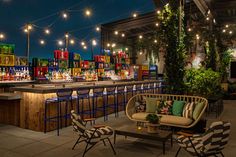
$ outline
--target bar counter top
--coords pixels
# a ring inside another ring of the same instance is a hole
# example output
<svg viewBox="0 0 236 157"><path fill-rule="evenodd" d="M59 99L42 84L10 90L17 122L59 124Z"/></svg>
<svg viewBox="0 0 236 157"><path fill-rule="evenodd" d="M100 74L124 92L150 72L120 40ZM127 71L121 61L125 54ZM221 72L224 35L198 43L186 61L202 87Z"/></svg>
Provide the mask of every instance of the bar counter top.
<svg viewBox="0 0 236 157"><path fill-rule="evenodd" d="M90 88L88 89L101 88L112 87L117 86L121 86L134 85L148 83L158 83L162 81L160 80L149 80L145 81L103 81L85 82L78 82L70 83L52 84L36 84L10 88L11 91L27 92L32 93L56 93L58 90L63 89L70 89L74 90L85 89Z"/></svg>

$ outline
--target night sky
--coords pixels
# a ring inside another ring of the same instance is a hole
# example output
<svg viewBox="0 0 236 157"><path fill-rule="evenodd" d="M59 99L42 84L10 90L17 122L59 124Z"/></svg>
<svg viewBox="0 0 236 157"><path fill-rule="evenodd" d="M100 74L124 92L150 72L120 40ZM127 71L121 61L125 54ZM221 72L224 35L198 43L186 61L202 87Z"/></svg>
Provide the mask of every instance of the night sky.
<svg viewBox="0 0 236 157"><path fill-rule="evenodd" d="M59 48L56 42L60 39L63 39L65 32L70 31L73 38L76 42L74 46L69 47L69 52L77 52L81 54L84 59L90 59L90 47L85 52L80 45L81 39L87 42L94 38L98 40L100 39L100 33L95 31L95 27L97 24L106 23L126 18L131 16L133 12L138 12L139 14L149 12L154 10L154 4L152 0L0 0L0 32L5 33L6 37L5 43L12 43L16 45L16 55L21 56L26 55L26 35L23 31L23 26L29 22L33 21L57 12L61 12L72 6L71 11L69 14L69 19L67 20L62 19L59 14L38 22L32 24L38 25L34 28L31 34L31 42L30 57L48 58L53 56L53 50ZM49 36L44 34L44 28L52 23L51 32ZM85 17L84 12L85 8L91 9L92 13L92 17ZM44 39L46 43L44 46L39 44L39 39ZM99 45L95 50L95 54L100 52Z"/></svg>

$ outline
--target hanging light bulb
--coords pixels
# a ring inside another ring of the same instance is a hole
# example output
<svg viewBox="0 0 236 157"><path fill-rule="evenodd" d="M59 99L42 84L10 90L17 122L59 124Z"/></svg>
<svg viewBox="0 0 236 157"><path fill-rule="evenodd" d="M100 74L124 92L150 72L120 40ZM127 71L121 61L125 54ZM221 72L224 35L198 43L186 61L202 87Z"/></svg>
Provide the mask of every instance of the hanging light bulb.
<svg viewBox="0 0 236 157"><path fill-rule="evenodd" d="M224 26L227 28L230 26L228 24Z"/></svg>
<svg viewBox="0 0 236 157"><path fill-rule="evenodd" d="M87 46L83 46L83 49L87 49Z"/></svg>
<svg viewBox="0 0 236 157"><path fill-rule="evenodd" d="M114 34L117 35L120 33L117 31L115 31Z"/></svg>
<svg viewBox="0 0 236 157"><path fill-rule="evenodd" d="M140 34L139 39L142 39L144 37L141 35Z"/></svg>
<svg viewBox="0 0 236 157"><path fill-rule="evenodd" d="M85 44L85 42L82 41L81 44L83 47Z"/></svg>
<svg viewBox="0 0 236 157"><path fill-rule="evenodd" d="M71 46L72 45L76 44L75 43L75 42L72 38L70 41Z"/></svg>
<svg viewBox="0 0 236 157"><path fill-rule="evenodd" d="M206 17L206 20L209 21L211 19L208 17Z"/></svg>
<svg viewBox="0 0 236 157"><path fill-rule="evenodd" d="M125 37L125 34L123 32L121 36L124 37Z"/></svg>
<svg viewBox="0 0 236 157"><path fill-rule="evenodd" d="M28 29L26 27L24 30L25 33L28 33Z"/></svg>
<svg viewBox="0 0 236 157"><path fill-rule="evenodd" d="M193 30L190 28L188 28L188 32L191 32Z"/></svg>
<svg viewBox="0 0 236 157"><path fill-rule="evenodd" d="M59 40L58 43L59 46L62 46L63 45L63 41L61 40Z"/></svg>
<svg viewBox="0 0 236 157"><path fill-rule="evenodd" d="M97 44L96 40L92 40L92 45L94 46L98 45Z"/></svg>
<svg viewBox="0 0 236 157"><path fill-rule="evenodd" d="M155 38L154 43L157 43L157 40Z"/></svg>
<svg viewBox="0 0 236 157"><path fill-rule="evenodd" d="M158 21L155 25L156 25L157 28L159 25Z"/></svg>
<svg viewBox="0 0 236 157"><path fill-rule="evenodd" d="M229 31L229 34L232 34L233 32L234 31Z"/></svg>
<svg viewBox="0 0 236 157"><path fill-rule="evenodd" d="M196 39L199 40L200 38L200 37L197 33L196 35Z"/></svg>
<svg viewBox="0 0 236 157"><path fill-rule="evenodd" d="M224 29L221 31L224 33L227 31Z"/></svg>
<svg viewBox="0 0 236 157"><path fill-rule="evenodd" d="M107 47L110 47L110 43L107 43Z"/></svg>
<svg viewBox="0 0 236 157"><path fill-rule="evenodd" d="M87 17L91 16L91 11L88 9L85 10L85 14Z"/></svg>
<svg viewBox="0 0 236 157"><path fill-rule="evenodd" d="M33 28L34 27L30 24L28 24L27 27L28 30L32 30Z"/></svg>
<svg viewBox="0 0 236 157"><path fill-rule="evenodd" d="M133 18L136 18L138 16L137 13L133 13Z"/></svg>
<svg viewBox="0 0 236 157"><path fill-rule="evenodd" d="M128 51L128 48L125 48L126 51Z"/></svg>
<svg viewBox="0 0 236 157"><path fill-rule="evenodd" d="M157 14L160 14L162 12L159 10L157 10Z"/></svg>
<svg viewBox="0 0 236 157"><path fill-rule="evenodd" d="M40 44L43 45L45 44L45 41L44 40L40 40Z"/></svg>
<svg viewBox="0 0 236 157"><path fill-rule="evenodd" d="M96 31L99 32L100 31L100 27L96 27Z"/></svg>
<svg viewBox="0 0 236 157"><path fill-rule="evenodd" d="M45 29L44 33L45 31L45 34L50 34L50 30L49 29Z"/></svg>
<svg viewBox="0 0 236 157"><path fill-rule="evenodd" d="M62 13L62 18L67 19L68 18L68 14L65 12Z"/></svg>
<svg viewBox="0 0 236 157"><path fill-rule="evenodd" d="M0 38L1 40L5 38L5 35L2 33L0 33Z"/></svg>
<svg viewBox="0 0 236 157"><path fill-rule="evenodd" d="M114 43L113 42L112 47L116 47L116 44Z"/></svg>
<svg viewBox="0 0 236 157"><path fill-rule="evenodd" d="M69 34L67 32L65 35L65 38L69 38Z"/></svg>
<svg viewBox="0 0 236 157"><path fill-rule="evenodd" d="M142 55L144 53L141 52L138 54Z"/></svg>

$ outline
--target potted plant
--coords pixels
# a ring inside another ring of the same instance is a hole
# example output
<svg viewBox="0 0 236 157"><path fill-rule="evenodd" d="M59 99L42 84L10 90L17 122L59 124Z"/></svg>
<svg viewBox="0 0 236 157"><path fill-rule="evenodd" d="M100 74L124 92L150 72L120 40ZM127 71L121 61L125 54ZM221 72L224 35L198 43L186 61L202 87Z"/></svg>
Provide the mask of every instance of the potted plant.
<svg viewBox="0 0 236 157"><path fill-rule="evenodd" d="M159 121L160 117L156 114L152 113L154 114L148 114L146 117L147 122L148 120L147 128L147 132L150 133L157 133L157 130L159 125Z"/></svg>

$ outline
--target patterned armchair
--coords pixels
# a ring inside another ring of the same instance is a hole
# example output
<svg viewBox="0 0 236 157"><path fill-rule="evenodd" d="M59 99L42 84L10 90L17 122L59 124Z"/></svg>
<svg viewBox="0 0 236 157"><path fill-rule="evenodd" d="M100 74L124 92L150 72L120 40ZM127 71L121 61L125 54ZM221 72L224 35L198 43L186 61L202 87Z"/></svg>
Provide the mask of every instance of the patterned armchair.
<svg viewBox="0 0 236 157"><path fill-rule="evenodd" d="M202 135L182 133L183 134L177 137L177 143L178 143L180 147L176 153L176 157L177 157L179 152L182 148L184 149L192 155L195 156L202 157L211 156L215 156L219 154L224 157L222 151L227 143L228 143L231 123L227 122L220 121L216 122L213 122L208 130Z"/></svg>
<svg viewBox="0 0 236 157"><path fill-rule="evenodd" d="M83 157L84 157L87 152L94 146L99 142L102 141L106 146L105 141L106 139L109 143L112 149L114 154L116 154L116 153L112 144L109 138L112 134L113 136L113 130L111 127L103 125L94 125L93 128L89 129L86 128L86 125L87 121L81 119L80 115L76 114L74 110L72 110L71 113L72 124L74 131L78 133L79 135L78 139L77 140L72 149L74 149L76 145L82 142L86 142L86 146L84 150Z"/></svg>

